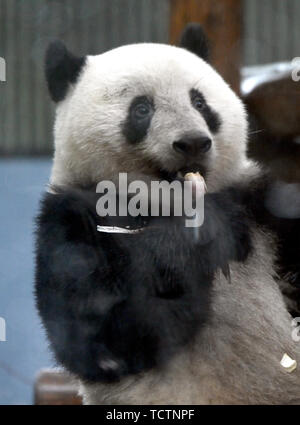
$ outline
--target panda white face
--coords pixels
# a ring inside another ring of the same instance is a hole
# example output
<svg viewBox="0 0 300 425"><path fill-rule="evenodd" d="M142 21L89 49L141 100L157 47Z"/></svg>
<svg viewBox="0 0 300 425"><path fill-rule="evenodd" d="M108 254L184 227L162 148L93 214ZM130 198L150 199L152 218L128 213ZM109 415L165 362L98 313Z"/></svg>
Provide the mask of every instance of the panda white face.
<svg viewBox="0 0 300 425"><path fill-rule="evenodd" d="M68 87L66 94L58 103L55 128L55 157L52 178L53 184L92 184L104 179L115 179L119 172L131 173L133 177L144 173L155 179L172 179L182 172L191 171L200 171L206 178L209 189L215 189L230 181L245 158L245 146L247 130L246 116L241 102L215 70L202 59L184 49L172 46L156 44L135 44L121 47L97 56L88 56L83 62L76 83Z"/></svg>

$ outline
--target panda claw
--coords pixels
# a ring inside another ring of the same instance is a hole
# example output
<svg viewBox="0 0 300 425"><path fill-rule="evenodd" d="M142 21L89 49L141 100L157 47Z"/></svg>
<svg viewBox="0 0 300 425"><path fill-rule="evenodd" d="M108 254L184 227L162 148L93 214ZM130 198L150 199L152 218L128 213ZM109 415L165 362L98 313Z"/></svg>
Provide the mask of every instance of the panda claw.
<svg viewBox="0 0 300 425"><path fill-rule="evenodd" d="M118 362L112 359L101 359L99 362L99 366L102 370L106 372L115 371L119 368L119 366Z"/></svg>

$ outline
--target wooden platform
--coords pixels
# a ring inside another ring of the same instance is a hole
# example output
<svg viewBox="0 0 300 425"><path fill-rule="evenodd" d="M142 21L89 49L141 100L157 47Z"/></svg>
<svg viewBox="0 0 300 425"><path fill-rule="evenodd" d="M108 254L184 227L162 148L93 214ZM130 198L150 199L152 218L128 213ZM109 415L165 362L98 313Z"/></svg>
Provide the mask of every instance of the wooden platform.
<svg viewBox="0 0 300 425"><path fill-rule="evenodd" d="M82 405L82 398L78 394L78 386L75 380L70 375L63 371L58 369L42 369L37 377L34 390L34 405Z"/></svg>

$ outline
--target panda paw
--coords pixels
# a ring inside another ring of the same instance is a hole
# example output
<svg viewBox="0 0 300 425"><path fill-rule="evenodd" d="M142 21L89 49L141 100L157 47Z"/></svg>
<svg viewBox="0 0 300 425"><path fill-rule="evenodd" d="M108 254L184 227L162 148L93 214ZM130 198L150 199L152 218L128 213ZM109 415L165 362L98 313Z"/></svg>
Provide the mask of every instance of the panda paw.
<svg viewBox="0 0 300 425"><path fill-rule="evenodd" d="M128 367L125 361L115 356L108 350L103 347L101 347L100 351L97 357L97 361L96 361L98 368L98 372L101 377L101 381L105 381L110 382L119 381L121 377L128 373Z"/></svg>

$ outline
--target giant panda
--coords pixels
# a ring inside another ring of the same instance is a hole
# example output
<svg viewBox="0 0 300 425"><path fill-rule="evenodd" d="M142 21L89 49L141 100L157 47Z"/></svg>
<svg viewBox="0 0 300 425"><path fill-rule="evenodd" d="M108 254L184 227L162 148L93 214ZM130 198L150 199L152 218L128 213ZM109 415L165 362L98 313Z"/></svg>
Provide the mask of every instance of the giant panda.
<svg viewBox="0 0 300 425"><path fill-rule="evenodd" d="M36 275L35 290L38 308L57 361L79 380L80 390L85 404L255 404L300 403L300 370L287 370L280 362L285 352L300 364L300 343L292 338L292 321L279 288L276 267L276 235L260 218L267 181L258 168L246 158L247 116L242 102L207 61L207 43L199 24L190 24L183 33L180 47L147 43L123 46L97 56L76 57L60 42L51 43L46 55L46 76L51 97L56 102L55 153L49 191L43 198L37 222ZM208 190L204 196L204 221L196 236L183 223L183 217L98 217L95 207L98 197L95 188L98 182L105 180L115 181L120 172L127 173L130 181L142 176L148 183L153 180L179 180L186 171L201 172ZM135 229L133 235L96 232L97 225Z"/></svg>

